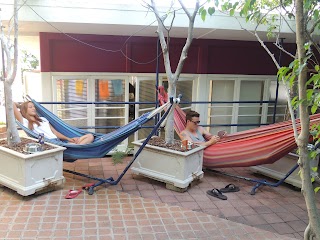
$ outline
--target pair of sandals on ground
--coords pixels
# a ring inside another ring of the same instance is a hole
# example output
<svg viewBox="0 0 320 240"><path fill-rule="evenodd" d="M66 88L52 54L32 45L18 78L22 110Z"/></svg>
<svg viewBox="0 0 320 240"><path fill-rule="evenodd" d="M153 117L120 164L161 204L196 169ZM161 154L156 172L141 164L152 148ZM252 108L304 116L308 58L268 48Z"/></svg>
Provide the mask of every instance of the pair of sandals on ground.
<svg viewBox="0 0 320 240"><path fill-rule="evenodd" d="M226 196L222 193L237 192L241 189L233 184L229 184L225 187L220 189L213 188L212 190L208 190L207 193L209 195L223 200L227 200L227 196Z"/></svg>

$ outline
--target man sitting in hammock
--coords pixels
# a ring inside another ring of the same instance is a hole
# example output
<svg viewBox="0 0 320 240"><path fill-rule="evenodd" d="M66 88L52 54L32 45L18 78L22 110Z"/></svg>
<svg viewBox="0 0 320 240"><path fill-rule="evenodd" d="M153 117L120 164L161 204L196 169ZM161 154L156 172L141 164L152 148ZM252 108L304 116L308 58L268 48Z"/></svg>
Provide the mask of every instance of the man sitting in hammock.
<svg viewBox="0 0 320 240"><path fill-rule="evenodd" d="M190 110L192 111L187 112L186 117L186 128L182 131L181 131L179 137L180 135L181 140L187 140L196 144L201 145L207 147L216 143L220 140L220 137L218 136L213 135L206 131L203 127L199 126L200 121L199 119L200 115L198 112L194 111Z"/></svg>
<svg viewBox="0 0 320 240"><path fill-rule="evenodd" d="M93 142L94 138L93 134L86 134L80 137L70 138L65 136L52 127L48 120L43 117L39 117L36 111L35 107L33 103L29 101L30 102L25 102L20 105L20 107L18 103L13 103L15 118L25 126L34 132L38 134L43 133L45 138L50 139L56 139L70 143L77 144L88 144ZM20 112L18 109L19 106Z"/></svg>

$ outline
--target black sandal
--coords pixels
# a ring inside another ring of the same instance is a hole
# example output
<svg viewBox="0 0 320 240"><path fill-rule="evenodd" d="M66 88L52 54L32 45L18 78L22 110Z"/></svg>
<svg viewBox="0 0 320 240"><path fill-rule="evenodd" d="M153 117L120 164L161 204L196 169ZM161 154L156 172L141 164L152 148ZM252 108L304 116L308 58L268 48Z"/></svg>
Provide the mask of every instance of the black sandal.
<svg viewBox="0 0 320 240"><path fill-rule="evenodd" d="M228 184L225 188L221 188L220 191L223 193L233 192L237 192L240 191L240 188L236 186L233 184Z"/></svg>
<svg viewBox="0 0 320 240"><path fill-rule="evenodd" d="M209 190L208 189L207 194L214 197L224 200L227 200L227 196L223 195L221 191L217 189L213 188L215 189Z"/></svg>

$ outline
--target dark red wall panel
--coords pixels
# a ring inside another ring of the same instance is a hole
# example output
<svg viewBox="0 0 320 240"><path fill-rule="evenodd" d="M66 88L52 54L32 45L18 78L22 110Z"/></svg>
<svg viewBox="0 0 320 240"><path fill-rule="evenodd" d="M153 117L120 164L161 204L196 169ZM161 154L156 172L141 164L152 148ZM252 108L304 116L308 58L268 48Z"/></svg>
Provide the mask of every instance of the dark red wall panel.
<svg viewBox="0 0 320 240"><path fill-rule="evenodd" d="M252 42L253 43L230 41L229 40L228 44L217 44L209 46L208 69L208 73L229 74L263 74L272 75L276 74L276 68L271 59L263 48L256 43Z"/></svg>
<svg viewBox="0 0 320 240"><path fill-rule="evenodd" d="M155 73L156 69L157 43L157 38L145 37L112 36L90 35L83 35L79 34L67 36L62 34L52 33L40 33L41 67L41 72L117 72L140 73ZM233 41L223 40L204 40L194 40L189 50L186 62L183 69L183 73L220 74L237 74L260 75L276 75L277 70L273 62L270 57L258 42ZM179 61L181 51L185 43L185 39L170 39L170 51L171 67L174 72ZM278 61L279 58L279 49L269 43L268 45ZM162 53L159 58L159 72L165 73ZM287 64L292 60L286 55L282 53L282 63ZM290 52L294 53L295 47L294 43L286 45Z"/></svg>
<svg viewBox="0 0 320 240"><path fill-rule="evenodd" d="M55 41L50 45L52 50L51 52L52 56L52 71L69 72L79 72L83 71L83 67L85 66L87 72L115 71L116 72L125 70L126 61L120 52L109 52L100 50L95 48L89 47L80 43L71 41L59 40L60 41ZM119 49L119 44L108 42L103 43L94 41L90 41L90 44L99 48L104 49Z"/></svg>
<svg viewBox="0 0 320 240"><path fill-rule="evenodd" d="M147 73L154 72L156 71L157 53L157 39L153 39L153 41L149 40L143 43L144 42L139 41L135 41L130 44L131 53L132 54L127 57L129 57L133 60L128 60L131 67L131 71L129 72L136 73ZM161 73L164 69L163 64L163 59L161 54L159 58L159 64ZM161 50L159 50L160 52L161 53Z"/></svg>

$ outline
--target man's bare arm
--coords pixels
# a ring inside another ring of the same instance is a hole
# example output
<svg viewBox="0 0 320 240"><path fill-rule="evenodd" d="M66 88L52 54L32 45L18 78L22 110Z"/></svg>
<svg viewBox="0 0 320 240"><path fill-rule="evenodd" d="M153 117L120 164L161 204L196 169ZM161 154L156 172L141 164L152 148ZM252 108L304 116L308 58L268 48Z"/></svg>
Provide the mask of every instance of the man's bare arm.
<svg viewBox="0 0 320 240"><path fill-rule="evenodd" d="M188 134L186 132L182 131L179 135L179 136L181 140L185 140L192 141Z"/></svg>

